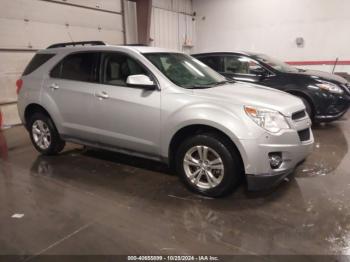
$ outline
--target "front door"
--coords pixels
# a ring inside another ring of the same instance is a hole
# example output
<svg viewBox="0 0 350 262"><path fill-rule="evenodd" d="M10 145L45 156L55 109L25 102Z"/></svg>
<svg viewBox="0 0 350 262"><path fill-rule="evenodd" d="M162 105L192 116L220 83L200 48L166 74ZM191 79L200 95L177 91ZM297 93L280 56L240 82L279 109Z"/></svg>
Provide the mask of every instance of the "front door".
<svg viewBox="0 0 350 262"><path fill-rule="evenodd" d="M128 75L137 75L142 74L150 76L141 63L132 58L126 54L119 52L103 52L101 55L101 62L100 85L94 89L95 96L93 102L94 112L93 110L94 123L99 142L106 145L154 155L159 155L160 131L160 98L161 94L160 90L148 90L140 88L127 86L126 82Z"/></svg>

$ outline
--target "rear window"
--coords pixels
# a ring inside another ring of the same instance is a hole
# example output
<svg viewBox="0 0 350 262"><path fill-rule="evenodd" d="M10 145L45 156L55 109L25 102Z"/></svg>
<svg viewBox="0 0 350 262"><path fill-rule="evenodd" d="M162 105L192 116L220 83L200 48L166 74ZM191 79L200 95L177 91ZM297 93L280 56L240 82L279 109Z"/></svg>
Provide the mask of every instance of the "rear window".
<svg viewBox="0 0 350 262"><path fill-rule="evenodd" d="M97 65L99 57L98 53L92 52L85 52L83 53L77 53L69 55L66 57L51 70L50 76L54 78L58 78L78 81L91 82L98 82Z"/></svg>
<svg viewBox="0 0 350 262"><path fill-rule="evenodd" d="M45 63L50 59L56 55L54 54L36 54L30 62L25 69L23 73L23 75L27 75L33 72L38 68Z"/></svg>

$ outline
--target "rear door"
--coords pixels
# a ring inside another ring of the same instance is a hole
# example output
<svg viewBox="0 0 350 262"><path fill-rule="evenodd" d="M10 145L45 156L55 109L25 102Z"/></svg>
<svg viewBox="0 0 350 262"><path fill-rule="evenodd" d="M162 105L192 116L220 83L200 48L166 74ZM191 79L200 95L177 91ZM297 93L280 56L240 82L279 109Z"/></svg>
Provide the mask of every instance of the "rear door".
<svg viewBox="0 0 350 262"><path fill-rule="evenodd" d="M126 54L121 52L103 52L101 55L101 64L100 85L94 88L95 97L92 103L94 109L93 111L94 125L99 142L108 146L113 146L124 149L155 155L159 155L160 131L160 90L149 90L136 87L129 87L126 83L128 76L141 74L148 75L153 80L154 78L140 62Z"/></svg>
<svg viewBox="0 0 350 262"><path fill-rule="evenodd" d="M60 132L64 135L79 139L90 140L94 140L94 131L92 128L92 118L91 114L94 89L98 84L98 72L99 54L96 52L78 52L67 56L53 68L48 79L45 80L43 87L42 99L45 107L50 109L57 126L61 129Z"/></svg>

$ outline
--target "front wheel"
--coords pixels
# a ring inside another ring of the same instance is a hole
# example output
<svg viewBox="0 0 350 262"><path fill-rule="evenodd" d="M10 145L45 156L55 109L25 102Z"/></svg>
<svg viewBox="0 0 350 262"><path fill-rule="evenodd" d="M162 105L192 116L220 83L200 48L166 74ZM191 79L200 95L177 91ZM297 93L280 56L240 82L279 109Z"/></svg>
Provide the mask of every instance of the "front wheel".
<svg viewBox="0 0 350 262"><path fill-rule="evenodd" d="M243 175L243 172L237 152L229 144L226 140L215 134L202 134L186 139L180 146L176 158L176 166L177 172L188 187L192 190L206 196L215 197L226 195L228 193L238 185Z"/></svg>
<svg viewBox="0 0 350 262"><path fill-rule="evenodd" d="M41 113L34 113L30 118L28 123L28 127L30 135L31 140L35 148L41 153L45 155L53 155L57 154L62 151L66 143L61 139L59 134L50 117L45 114Z"/></svg>
<svg viewBox="0 0 350 262"><path fill-rule="evenodd" d="M308 114L311 120L313 121L313 109L311 105L305 98L301 97L299 97L302 101L305 106L306 110L306 111Z"/></svg>

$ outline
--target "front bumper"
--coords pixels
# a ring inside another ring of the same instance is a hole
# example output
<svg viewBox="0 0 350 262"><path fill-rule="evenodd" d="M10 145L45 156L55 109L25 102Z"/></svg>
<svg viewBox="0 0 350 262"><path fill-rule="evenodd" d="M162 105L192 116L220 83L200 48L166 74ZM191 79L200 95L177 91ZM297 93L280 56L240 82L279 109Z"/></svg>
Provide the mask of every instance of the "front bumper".
<svg viewBox="0 0 350 262"><path fill-rule="evenodd" d="M348 110L350 106L350 103L348 106L344 106L338 113L334 114L329 114L315 115L314 119L315 117L316 122L329 122L334 121L342 117Z"/></svg>
<svg viewBox="0 0 350 262"><path fill-rule="evenodd" d="M258 175L260 176L254 175L246 175L246 178L248 186L248 190L251 191L258 191L268 189L274 187L279 184L282 183L280 182L294 171L292 171L288 173L287 172L283 172L279 174L266 175Z"/></svg>
<svg viewBox="0 0 350 262"><path fill-rule="evenodd" d="M273 172L272 174L268 174L254 175L247 174L246 177L247 182L249 191L259 191L269 189L274 187L280 184L285 178L293 173L296 167L304 161L304 159L303 159L298 163L297 163L295 167L285 170L280 171L282 172Z"/></svg>
<svg viewBox="0 0 350 262"><path fill-rule="evenodd" d="M342 117L348 110L350 106L350 95L345 94L343 95L330 95L326 96L327 99L323 102L319 104L319 108L316 113L314 117L315 122L328 122L336 120Z"/></svg>
<svg viewBox="0 0 350 262"><path fill-rule="evenodd" d="M310 126L311 122L308 117L300 121L292 123L292 120L289 121L293 124L294 129L286 130L278 134L265 133L263 136L256 140L245 140L242 142L246 152L245 167L245 171L249 190L260 190L269 188L276 185L287 176L293 172L296 166L300 163L312 152L313 148L314 138ZM275 169L271 168L270 164L269 153L273 153L276 152L281 153L283 161L279 167ZM302 140L298 132L309 128L310 132L310 137L306 140Z"/></svg>

